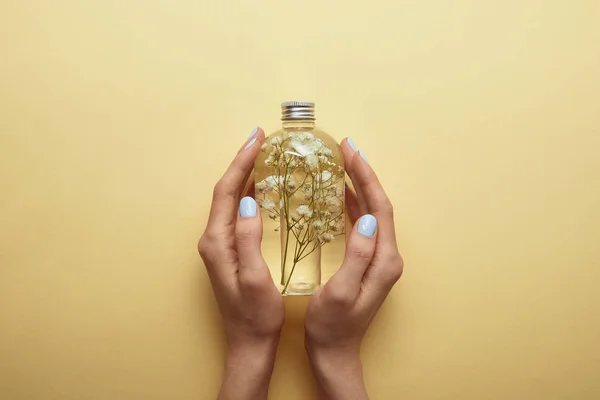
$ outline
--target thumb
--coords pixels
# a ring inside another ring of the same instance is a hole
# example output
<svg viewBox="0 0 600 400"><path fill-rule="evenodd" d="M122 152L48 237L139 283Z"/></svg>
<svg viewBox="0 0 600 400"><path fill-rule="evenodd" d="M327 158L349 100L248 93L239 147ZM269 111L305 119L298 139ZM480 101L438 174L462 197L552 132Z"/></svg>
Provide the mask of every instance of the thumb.
<svg viewBox="0 0 600 400"><path fill-rule="evenodd" d="M247 283L251 284L255 281L264 279L264 274L269 272L261 253L262 228L262 220L259 215L257 203L252 197L246 196L240 200L239 215L236 222L235 233L236 246L239 260L239 278L241 284Z"/></svg>

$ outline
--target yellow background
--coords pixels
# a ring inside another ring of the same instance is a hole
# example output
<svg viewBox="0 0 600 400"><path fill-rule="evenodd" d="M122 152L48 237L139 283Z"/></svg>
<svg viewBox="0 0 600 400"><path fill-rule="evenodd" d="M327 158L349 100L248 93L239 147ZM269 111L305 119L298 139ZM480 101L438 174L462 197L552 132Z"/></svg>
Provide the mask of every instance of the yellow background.
<svg viewBox="0 0 600 400"><path fill-rule="evenodd" d="M0 398L9 400L50 399L212 399L218 391L224 349L218 313L195 246L205 224L213 185L256 123L271 131L279 127L279 102L293 98L316 101L319 125L339 139L350 135L369 158L395 204L399 243L406 262L405 274L376 319L362 347L366 380L372 399L600 399L600 2L592 0L426 1L207 1L75 0L31 1L3 0L0 11ZM315 391L302 346L303 299L288 299L288 317L271 386L271 399L308 399Z"/></svg>

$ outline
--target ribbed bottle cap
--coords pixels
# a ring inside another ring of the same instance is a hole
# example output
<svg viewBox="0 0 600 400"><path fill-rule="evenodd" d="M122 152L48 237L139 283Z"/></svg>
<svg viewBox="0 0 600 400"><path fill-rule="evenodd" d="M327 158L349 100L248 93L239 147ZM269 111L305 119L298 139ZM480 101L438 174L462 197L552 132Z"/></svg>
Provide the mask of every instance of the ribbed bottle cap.
<svg viewBox="0 0 600 400"><path fill-rule="evenodd" d="M295 101L289 101L281 104L282 114L282 121L295 120L315 120L315 105L313 102Z"/></svg>

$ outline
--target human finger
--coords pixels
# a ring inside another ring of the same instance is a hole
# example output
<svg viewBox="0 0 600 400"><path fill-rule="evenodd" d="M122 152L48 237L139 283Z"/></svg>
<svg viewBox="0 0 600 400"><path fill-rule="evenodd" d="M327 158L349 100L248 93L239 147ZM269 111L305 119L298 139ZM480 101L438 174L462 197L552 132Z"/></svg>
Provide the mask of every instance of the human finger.
<svg viewBox="0 0 600 400"><path fill-rule="evenodd" d="M207 228L207 232L219 234L229 234L228 228L234 225L236 218L236 213L239 199L246 183L252 171L255 159L260 149L259 143L264 139L264 131L258 127L251 135L247 141L241 148L224 174L214 187L213 198Z"/></svg>

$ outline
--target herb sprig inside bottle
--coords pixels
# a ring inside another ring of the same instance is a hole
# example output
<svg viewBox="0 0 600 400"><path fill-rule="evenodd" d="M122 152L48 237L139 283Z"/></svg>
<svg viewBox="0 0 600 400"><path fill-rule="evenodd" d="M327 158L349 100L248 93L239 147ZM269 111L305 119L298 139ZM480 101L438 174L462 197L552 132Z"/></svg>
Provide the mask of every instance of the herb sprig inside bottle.
<svg viewBox="0 0 600 400"><path fill-rule="evenodd" d="M280 277L274 277L283 295L304 295L313 293L319 288L321 277L321 247L344 233L345 222L344 211L344 177L343 158L338 144L326 133L315 128L314 119L314 103L302 102L288 102L282 104L283 120L283 129L267 137L255 166L255 183L256 200L265 215L279 224L273 229L280 232L281 250ZM267 229L269 224L265 223Z"/></svg>

